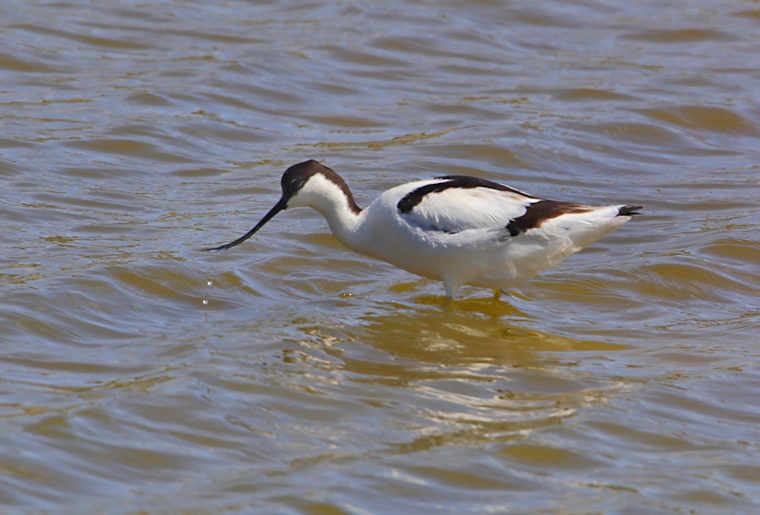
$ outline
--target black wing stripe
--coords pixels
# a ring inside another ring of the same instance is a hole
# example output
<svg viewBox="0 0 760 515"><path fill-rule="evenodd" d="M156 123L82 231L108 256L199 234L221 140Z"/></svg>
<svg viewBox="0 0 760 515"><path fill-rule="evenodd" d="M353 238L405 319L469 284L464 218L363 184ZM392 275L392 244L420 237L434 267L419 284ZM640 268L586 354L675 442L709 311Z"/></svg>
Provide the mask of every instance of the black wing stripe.
<svg viewBox="0 0 760 515"><path fill-rule="evenodd" d="M541 200L528 206L525 213L521 216L509 222L506 227L510 235L514 237L531 229L540 227L544 222L568 213L579 213L591 211L590 207L575 203L545 200Z"/></svg>
<svg viewBox="0 0 760 515"><path fill-rule="evenodd" d="M450 175L450 176L435 177L446 182L435 183L422 186L412 191L406 195L398 202L397 207L404 214L408 213L424 199L428 195L432 193L438 193L451 188L457 188L470 189L480 187L501 191L506 191L530 198L530 196L516 189L488 180L470 176Z"/></svg>

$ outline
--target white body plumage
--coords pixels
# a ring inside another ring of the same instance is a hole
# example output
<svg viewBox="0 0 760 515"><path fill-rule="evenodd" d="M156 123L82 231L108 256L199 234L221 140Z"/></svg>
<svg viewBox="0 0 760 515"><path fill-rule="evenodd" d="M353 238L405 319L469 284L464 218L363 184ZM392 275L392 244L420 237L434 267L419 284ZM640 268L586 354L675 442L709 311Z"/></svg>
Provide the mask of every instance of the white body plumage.
<svg viewBox="0 0 760 515"><path fill-rule="evenodd" d="M495 289L504 289L517 286L623 225L641 206L618 205L597 207L538 199L509 187L474 177L450 176L399 185L384 192L364 209L358 208L345 182L333 171L313 160L289 168L282 177L283 197L252 230L234 242L211 249L220 250L237 245L252 235L279 211L289 207L312 207L325 217L334 235L352 250L383 260L417 275L443 281L448 296L453 298L458 287L464 284Z"/></svg>

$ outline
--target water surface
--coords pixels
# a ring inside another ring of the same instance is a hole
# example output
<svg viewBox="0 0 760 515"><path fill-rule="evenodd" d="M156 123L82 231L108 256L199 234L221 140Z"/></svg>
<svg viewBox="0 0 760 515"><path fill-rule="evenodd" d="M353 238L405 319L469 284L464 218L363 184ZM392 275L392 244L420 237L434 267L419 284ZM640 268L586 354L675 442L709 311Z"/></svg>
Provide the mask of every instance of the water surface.
<svg viewBox="0 0 760 515"><path fill-rule="evenodd" d="M756 2L370 2L115 1L7 2L0 7L0 178L2 190L0 246L0 504L11 510L330 513L499 512L751 513L760 509L760 371L757 346L760 329L759 171L760 11ZM279 197L279 176L287 166L308 158L318 159L345 176L361 206L395 183L438 175L467 173L506 183L540 196L592 203L642 203L647 214L506 297L470 287L450 306L443 301L443 286L352 253L331 237L323 219L310 210L287 210L243 246L215 255L198 249L232 240L253 225Z"/></svg>

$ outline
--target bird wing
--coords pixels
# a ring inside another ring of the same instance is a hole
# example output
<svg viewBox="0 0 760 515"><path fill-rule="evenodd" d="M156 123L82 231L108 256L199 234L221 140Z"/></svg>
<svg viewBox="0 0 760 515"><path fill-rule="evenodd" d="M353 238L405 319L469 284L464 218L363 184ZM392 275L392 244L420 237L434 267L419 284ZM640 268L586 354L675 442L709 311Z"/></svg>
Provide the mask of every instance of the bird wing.
<svg viewBox="0 0 760 515"><path fill-rule="evenodd" d="M523 216L531 205L541 201L518 190L487 180L465 176L448 176L416 183L415 188L405 194L398 203L396 207L400 215L406 222L419 227L453 233L471 229L505 228L510 222Z"/></svg>

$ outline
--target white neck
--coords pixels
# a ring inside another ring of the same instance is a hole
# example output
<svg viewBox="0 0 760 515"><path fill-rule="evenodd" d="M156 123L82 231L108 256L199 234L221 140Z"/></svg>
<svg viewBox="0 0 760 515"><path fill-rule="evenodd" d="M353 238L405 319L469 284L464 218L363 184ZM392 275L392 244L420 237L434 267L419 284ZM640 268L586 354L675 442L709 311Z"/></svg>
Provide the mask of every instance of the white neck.
<svg viewBox="0 0 760 515"><path fill-rule="evenodd" d="M327 221L332 233L344 244L355 251L362 251L361 244L360 227L364 217L364 212L354 212L351 203L342 189L336 184L320 174L314 174L308 181L288 203L288 207L311 207L323 215Z"/></svg>

